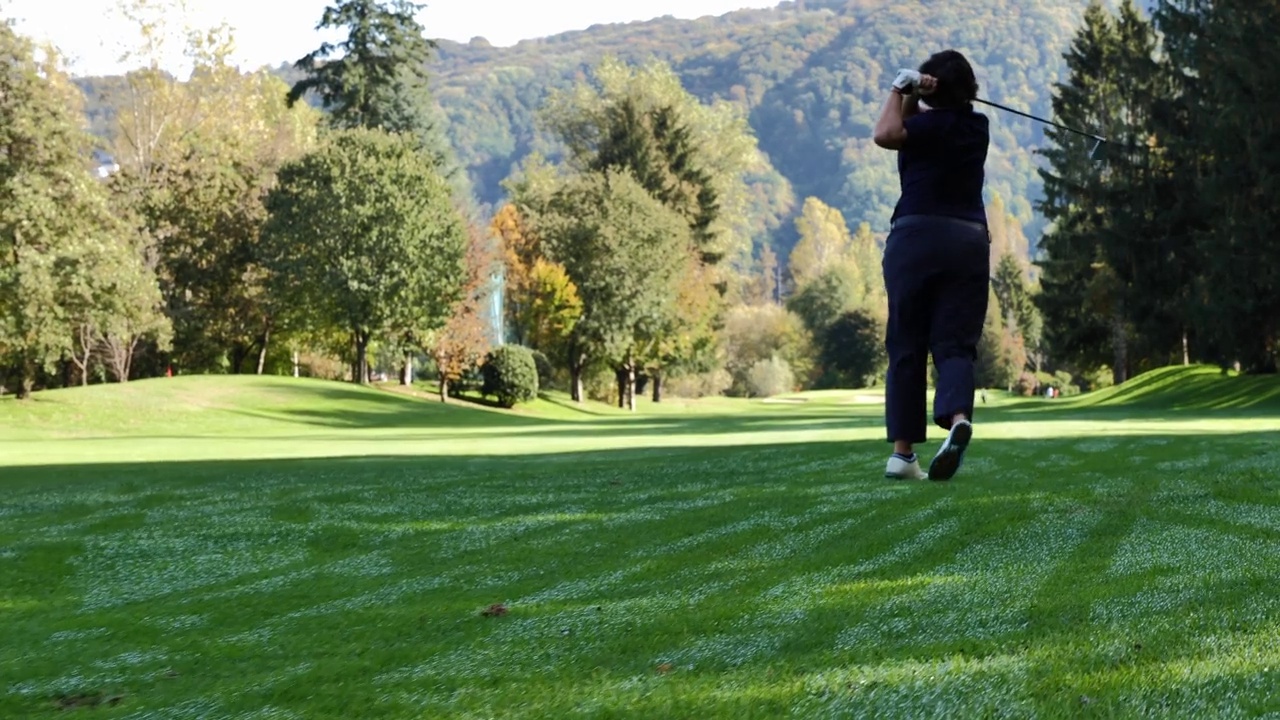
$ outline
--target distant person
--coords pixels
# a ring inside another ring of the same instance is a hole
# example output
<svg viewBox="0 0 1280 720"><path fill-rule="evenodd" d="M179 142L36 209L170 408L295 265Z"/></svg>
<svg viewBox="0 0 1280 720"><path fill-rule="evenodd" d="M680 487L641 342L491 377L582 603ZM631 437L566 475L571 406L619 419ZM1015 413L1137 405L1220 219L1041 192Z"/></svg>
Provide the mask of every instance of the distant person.
<svg viewBox="0 0 1280 720"><path fill-rule="evenodd" d="M978 87L971 64L958 51L948 50L933 55L916 70L899 72L875 128L874 140L880 147L897 151L901 190L882 262L889 307L886 346L889 357L886 394L886 427L895 450L886 467L887 478L924 479L913 445L926 441L927 421L926 376L930 352L939 375L932 420L949 434L930 464L927 478L947 481L957 473L971 439L975 394L975 362L988 304L990 238L982 195L989 142L989 119L972 108Z"/></svg>

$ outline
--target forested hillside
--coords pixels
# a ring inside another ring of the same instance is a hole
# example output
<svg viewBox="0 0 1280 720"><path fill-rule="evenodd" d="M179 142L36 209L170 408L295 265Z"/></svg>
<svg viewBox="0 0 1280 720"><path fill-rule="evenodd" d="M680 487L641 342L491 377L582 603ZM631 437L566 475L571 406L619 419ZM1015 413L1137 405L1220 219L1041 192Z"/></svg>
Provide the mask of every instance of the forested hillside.
<svg viewBox="0 0 1280 720"><path fill-rule="evenodd" d="M693 20L665 18L631 24L600 26L498 49L479 37L466 44L441 41L430 69L444 128L480 202L494 207L505 196L501 184L523 157L536 150L555 160L561 151L551 133L536 122L550 90L570 87L608 54L636 64L655 57L672 65L689 92L704 102L723 101L735 104L747 117L770 164L755 173L751 223L757 230L757 243L769 238L784 259L795 241L794 219L806 197L816 197L841 210L852 226L867 220L878 233L884 231L898 193L892 155L874 147L870 132L889 81L898 67L916 66L933 50L951 47L964 51L976 65L984 97L1045 116L1049 115L1051 86L1062 78L1063 57L1086 4L1086 0L965 0L904 4L878 0L811 0ZM1044 225L1032 208L1042 191L1033 151L1044 139L1040 125L1002 112L993 124L993 149L988 165L990 194L999 194L1035 244ZM111 80L81 80L99 128L107 125L110 109L95 105L98 90ZM299 77L288 63L276 70L290 84Z"/></svg>
<svg viewBox="0 0 1280 720"><path fill-rule="evenodd" d="M948 47L960 48L976 64L984 97L1048 116L1051 86L1061 78L1064 54L1085 6L1084 0L956 0L948 2L894 3L885 0L809 1L691 21L668 18L626 25L602 26L498 49L477 38L468 44L441 43L435 69L436 95L448 118L449 133L461 161L469 168L478 199L492 204L502 198L501 182L519 159L534 149L553 155L555 149L534 118L550 88L567 87L606 53L635 63L654 56L672 64L691 93L704 101L722 99L739 105L747 115L763 150L786 183L766 173L760 179L758 196L770 202L756 211L772 213L783 231L778 254L786 256L793 224L775 216L796 214L805 197L814 196L842 210L852 225L869 220L874 230L884 230L898 193L892 155L874 148L870 132L889 81L898 67L917 66L929 52ZM989 190L1003 196L1034 242L1041 225L1031 207L1042 190L1031 150L1044 140L1038 124L1002 113L994 123Z"/></svg>

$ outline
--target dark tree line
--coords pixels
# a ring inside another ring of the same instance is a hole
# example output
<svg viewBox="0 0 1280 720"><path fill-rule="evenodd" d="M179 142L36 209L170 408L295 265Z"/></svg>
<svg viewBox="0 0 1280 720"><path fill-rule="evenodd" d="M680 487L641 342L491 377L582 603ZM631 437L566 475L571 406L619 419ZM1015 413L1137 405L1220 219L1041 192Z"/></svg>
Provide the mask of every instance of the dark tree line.
<svg viewBox="0 0 1280 720"><path fill-rule="evenodd" d="M1090 140L1052 129L1053 146L1046 151L1045 198L1040 207L1052 226L1042 242L1043 292L1039 297L1048 347L1056 360L1082 370L1107 365L1118 382L1144 370L1176 362L1211 362L1252 372L1275 372L1280 321L1280 245L1275 173L1280 161L1274 117L1277 80L1266 68L1280 53L1275 43L1257 37L1255 29L1280 20L1280 6L1272 2L1162 0L1149 18L1128 0L1114 13L1092 4L1066 58L1071 77L1057 87L1053 106L1058 120L1070 126L1095 128L1109 140L1095 154Z"/></svg>

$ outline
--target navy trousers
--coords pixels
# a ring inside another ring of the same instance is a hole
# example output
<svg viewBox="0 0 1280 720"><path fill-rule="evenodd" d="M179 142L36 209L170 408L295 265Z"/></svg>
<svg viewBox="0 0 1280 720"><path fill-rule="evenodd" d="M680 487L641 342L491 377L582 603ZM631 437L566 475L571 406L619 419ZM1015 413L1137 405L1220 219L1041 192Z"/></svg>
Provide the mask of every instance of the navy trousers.
<svg viewBox="0 0 1280 720"><path fill-rule="evenodd" d="M933 418L939 427L950 429L954 415L962 413L972 418L974 410L975 362L988 306L990 235L982 225L942 217L908 216L896 221L886 243L883 268L889 306L886 346L889 360L886 403L886 427L889 441L925 442L927 426L927 372L930 353L938 372Z"/></svg>

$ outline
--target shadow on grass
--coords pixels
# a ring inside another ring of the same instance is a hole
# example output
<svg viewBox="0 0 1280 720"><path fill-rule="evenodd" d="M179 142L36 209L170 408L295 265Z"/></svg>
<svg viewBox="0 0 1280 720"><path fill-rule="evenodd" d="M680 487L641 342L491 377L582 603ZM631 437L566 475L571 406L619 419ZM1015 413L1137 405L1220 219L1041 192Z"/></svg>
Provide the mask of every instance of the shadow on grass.
<svg viewBox="0 0 1280 720"><path fill-rule="evenodd" d="M113 629L111 657L128 648L141 616L171 617L174 605L227 591L233 599L181 612L208 612L210 631L177 634L187 653L221 646L222 638L264 629L291 665L316 663L293 680L305 693L272 697L274 706L306 716L320 701L331 715L392 716L412 714L384 704L428 684L433 690L413 716L484 716L520 705L530 717L565 717L588 705L618 717L872 716L991 715L1045 716L1195 714L1196 702L1271 704L1271 682L1248 684L1276 657L1270 635L1276 568L1273 554L1237 551L1280 540L1280 531L1199 512L1213 502L1260 508L1280 520L1275 477L1230 478L1117 465L1111 452L1079 453L1079 466L1034 468L1033 460L1073 452L1073 439L975 444L972 466L953 483L897 483L879 478L884 445L871 441L590 451L539 457L391 457L46 466L9 473L0 537L84 519L97 510L155 498L143 538L182 537L181 517L203 522L201 540L235 546L296 543L301 558L320 547L350 560L371 552L395 561L395 573L350 576L334 597L310 595L310 576L286 577L319 561L187 587L74 621ZM46 627L59 627L80 609L72 562L56 562L57 577L30 560L34 531L7 567L12 588L43 587L51 602L10 611L15 635L6 639L17 657L48 650ZM233 699L258 680L236 654L209 652L166 702L186 701L196 691ZM1154 433L1142 439L1177 461L1196 458L1214 443ZM211 529L200 499L216 495L222 517L231 518L238 493L252 522ZM1270 449L1270 432L1231 438L1230 457ZM133 573L170 563L127 554ZM1196 547L1159 544L1166 525ZM234 595L238 589L279 579L280 590ZM501 600L510 616L483 619L477 611ZM396 589L419 577L447 579L408 593ZM1259 652L1209 644L1256 638ZM1180 671L1233 658L1214 674ZM139 692L133 702L161 711L163 702ZM16 717L31 709L9 696ZM219 562L212 547L201 562Z"/></svg>
<svg viewBox="0 0 1280 720"><path fill-rule="evenodd" d="M328 385L309 384L305 387L273 386L273 392L295 392L300 399L325 399L343 407L325 408L285 408L244 412L265 418L292 420L316 426L340 428L420 428L424 427L513 428L559 427L564 433L623 433L625 425L644 426L646 432L689 432L701 427L712 433L738 432L742 429L776 427L792 422L825 424L845 419L883 417L882 406L772 404L680 415L608 413L552 395L542 394L539 401L574 414L567 419L493 410L494 403L471 396L447 404L390 391L371 393L366 389L336 384ZM1050 401L1035 399L1016 401L996 407L978 406L979 422L1025 421L1028 414L1051 420L1069 417L1083 419L1166 419L1176 417L1280 417L1280 377L1224 377L1215 368L1178 367L1147 373L1121 386L1081 397ZM575 426L579 419L592 422L589 429Z"/></svg>

